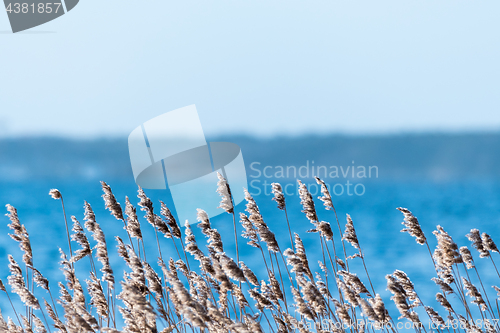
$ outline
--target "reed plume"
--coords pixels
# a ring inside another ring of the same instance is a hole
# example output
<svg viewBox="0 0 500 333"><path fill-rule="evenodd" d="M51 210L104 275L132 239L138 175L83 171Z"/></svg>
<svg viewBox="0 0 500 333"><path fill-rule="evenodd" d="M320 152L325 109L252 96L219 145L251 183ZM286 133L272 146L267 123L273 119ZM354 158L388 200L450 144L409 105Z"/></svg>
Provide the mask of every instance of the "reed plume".
<svg viewBox="0 0 500 333"><path fill-rule="evenodd" d="M407 232L412 236L416 238L416 242L421 245L426 244L426 238L422 230L417 218L407 209L399 206L398 210L404 214L404 221L401 223L406 227L401 230L401 232Z"/></svg>

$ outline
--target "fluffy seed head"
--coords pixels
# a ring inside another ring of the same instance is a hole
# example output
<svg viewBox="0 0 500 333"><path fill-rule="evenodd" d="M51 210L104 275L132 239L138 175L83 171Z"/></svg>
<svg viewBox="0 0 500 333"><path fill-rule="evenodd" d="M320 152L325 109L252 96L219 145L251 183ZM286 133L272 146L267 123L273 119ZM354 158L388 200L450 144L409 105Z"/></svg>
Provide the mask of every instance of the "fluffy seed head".
<svg viewBox="0 0 500 333"><path fill-rule="evenodd" d="M271 184L272 188L272 192L274 195L273 201L276 201L277 205L277 206L280 210L284 210L286 206L285 199L281 185L278 183L273 183Z"/></svg>
<svg viewBox="0 0 500 333"><path fill-rule="evenodd" d="M406 227L401 230L401 232L408 232L411 236L415 237L418 244L422 245L426 243L426 238L423 232L417 219L408 209L399 206L398 210L404 214L404 221L401 223Z"/></svg>
<svg viewBox="0 0 500 333"><path fill-rule="evenodd" d="M120 205L117 201L110 187L106 182L102 181L101 182L102 189L104 193L102 196L105 202L105 206L111 213L115 218L120 220L124 220L122 209Z"/></svg>
<svg viewBox="0 0 500 333"><path fill-rule="evenodd" d="M467 269L475 268L473 258L469 250L466 246L462 246L459 250L460 254L462 257L463 261L466 265Z"/></svg>
<svg viewBox="0 0 500 333"><path fill-rule="evenodd" d="M487 251L490 251L500 253L499 250L496 245L493 241L491 237L486 233L482 233L481 237L484 247Z"/></svg>
<svg viewBox="0 0 500 333"><path fill-rule="evenodd" d="M490 255L489 251L485 248L479 231L478 229L471 229L469 234L465 236L472 242L472 246L480 253L480 258L484 258L489 256Z"/></svg>
<svg viewBox="0 0 500 333"><path fill-rule="evenodd" d="M62 196L59 190L55 189L51 189L49 192L49 195L54 199L61 199Z"/></svg>
<svg viewBox="0 0 500 333"><path fill-rule="evenodd" d="M317 214L315 208L314 202L312 197L305 184L298 180L299 188L299 195L301 200L301 204L303 208L302 212L306 214L307 220L308 218L310 222L317 222L318 220Z"/></svg>
<svg viewBox="0 0 500 333"><path fill-rule="evenodd" d="M231 191L226 179L218 172L217 171L217 176L219 180L217 184L218 186L217 191L221 197L221 201L219 207L217 208L221 208L223 209L228 213L233 213L234 209L232 201Z"/></svg>
<svg viewBox="0 0 500 333"><path fill-rule="evenodd" d="M315 177L317 184L321 186L321 190L322 196L318 197L323 203L326 209L329 210L333 210L334 208L332 200L331 195L324 181L317 177Z"/></svg>
<svg viewBox="0 0 500 333"><path fill-rule="evenodd" d="M356 232L350 215L348 213L347 215L347 221L345 227L344 236L343 234L342 239L347 241L348 242L355 248L360 251L360 247Z"/></svg>

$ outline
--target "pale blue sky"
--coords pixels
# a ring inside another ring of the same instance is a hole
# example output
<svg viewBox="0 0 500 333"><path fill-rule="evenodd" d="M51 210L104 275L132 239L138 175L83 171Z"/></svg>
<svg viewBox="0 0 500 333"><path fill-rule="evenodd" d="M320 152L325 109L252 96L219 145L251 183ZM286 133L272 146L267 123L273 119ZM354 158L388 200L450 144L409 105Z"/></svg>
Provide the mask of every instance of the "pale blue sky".
<svg viewBox="0 0 500 333"><path fill-rule="evenodd" d="M36 33L8 34L9 26L6 12L0 15L0 68L0 136L45 134L84 137L115 135L125 136L141 123L167 111L196 103L206 134L243 133L263 135L314 133L380 133L410 131L500 130L500 2L496 0L381 0L149 0L145 1L115 0L82 0L75 9L57 20L31 30Z"/></svg>

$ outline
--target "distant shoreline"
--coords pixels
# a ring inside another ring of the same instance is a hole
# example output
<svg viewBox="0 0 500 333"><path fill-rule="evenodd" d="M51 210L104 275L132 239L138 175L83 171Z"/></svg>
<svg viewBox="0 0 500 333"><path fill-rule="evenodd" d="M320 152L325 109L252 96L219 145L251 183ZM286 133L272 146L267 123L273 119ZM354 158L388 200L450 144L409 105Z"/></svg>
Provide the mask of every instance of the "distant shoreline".
<svg viewBox="0 0 500 333"><path fill-rule="evenodd" d="M255 162L273 166L280 165L300 167L307 161L314 161L315 165L332 166L351 165L354 160L356 165L377 166L378 180L443 180L447 181L483 179L490 180L500 180L500 132L490 133L408 133L397 135L350 136L333 134L328 136L320 135L313 135L298 137L281 137L265 139L257 137L240 136L207 137L208 141L221 141L234 142L240 146L247 169L247 176L251 175L250 165ZM0 138L0 180L32 179L51 178L114 179L118 178L129 179L132 175L129 158L127 138L107 138L87 140L41 137L29 138Z"/></svg>

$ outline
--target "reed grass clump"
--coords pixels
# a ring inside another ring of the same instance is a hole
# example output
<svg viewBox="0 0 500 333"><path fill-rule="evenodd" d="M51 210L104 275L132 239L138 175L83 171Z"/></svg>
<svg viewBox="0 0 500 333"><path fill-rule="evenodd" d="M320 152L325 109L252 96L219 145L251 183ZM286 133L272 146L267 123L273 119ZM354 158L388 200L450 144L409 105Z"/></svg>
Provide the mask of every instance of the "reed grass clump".
<svg viewBox="0 0 500 333"><path fill-rule="evenodd" d="M137 207L126 196L124 210L108 184L102 182L104 205L117 220L122 222L125 235L114 235L114 246L107 240L90 204L84 201L83 226L76 216L71 216L71 233L61 192L53 189L49 193L55 200L61 200L68 241L67 248L59 248L64 282L51 282L34 265L44 258L34 258L29 235L14 206L6 205L11 238L18 243L23 254L20 263L9 254L8 288L0 279L1 308L12 313L12 317L5 318L0 310L0 332L60 332L64 333L109 332L143 333L226 332L256 333L263 332L400 332L409 328L417 332L500 332L498 325L500 287L486 288L477 268L478 264L489 265L498 273L494 256L499 251L491 236L473 228L466 237L477 252L472 253L465 245L459 247L451 235L439 225L433 233L437 241L434 252L416 217L407 208L398 208L404 215L402 232L408 233L421 245L426 245L436 276L430 279L435 283L427 287L436 290L436 301L423 299L408 275L400 269L385 275L387 290L399 314L389 312L387 302L375 288L366 265L366 257L352 218L347 214L345 225L338 219L332 198L325 183L317 177L322 196L318 197L337 225L334 229L329 222L319 220L315 200L305 185L299 181L299 192L303 213L313 227L306 231L314 237L322 259L317 264L310 261L300 234L291 230L287 210L294 209L288 206L280 184L272 183L273 198L287 223L290 242L279 243L271 226L264 220L257 203L248 191L244 190L246 202L245 211L237 212L228 182L220 173L216 191L222 196L220 205L233 219L235 243L228 247L203 208L197 211L198 226L204 239L197 239L190 223L182 228L167 206L161 201L158 216L153 203L139 187ZM110 263L114 247L128 269L115 275ZM154 228L157 251L146 251L144 231L145 227ZM243 239L255 255L251 263L240 261L240 249ZM352 272L353 261L359 261L363 268L361 272ZM24 306L16 308L11 297L18 297ZM176 252L165 251L167 241L172 244ZM82 262L87 260L90 271L83 270ZM263 268L259 272L251 269L257 263ZM137 208L145 215L140 218Z"/></svg>

